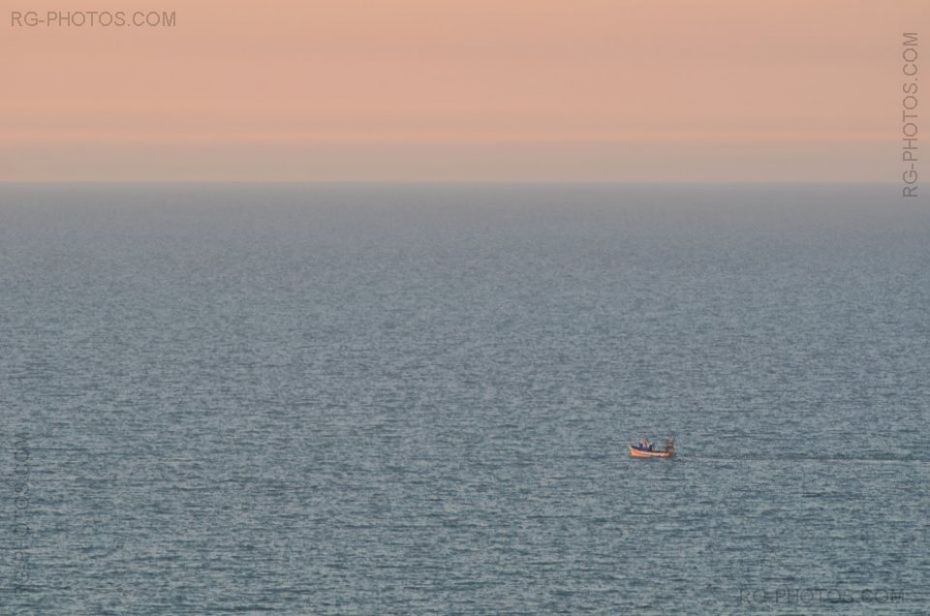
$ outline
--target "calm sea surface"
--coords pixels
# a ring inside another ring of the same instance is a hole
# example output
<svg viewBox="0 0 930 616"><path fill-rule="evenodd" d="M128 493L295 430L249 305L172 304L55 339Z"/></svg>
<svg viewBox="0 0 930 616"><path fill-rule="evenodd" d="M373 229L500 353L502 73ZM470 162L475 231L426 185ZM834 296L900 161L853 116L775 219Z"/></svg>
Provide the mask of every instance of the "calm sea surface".
<svg viewBox="0 0 930 616"><path fill-rule="evenodd" d="M425 613L928 614L930 598L930 205L899 199L896 186L322 185L5 185L0 194L0 614ZM680 457L671 462L631 460L625 446L643 436L677 438Z"/></svg>

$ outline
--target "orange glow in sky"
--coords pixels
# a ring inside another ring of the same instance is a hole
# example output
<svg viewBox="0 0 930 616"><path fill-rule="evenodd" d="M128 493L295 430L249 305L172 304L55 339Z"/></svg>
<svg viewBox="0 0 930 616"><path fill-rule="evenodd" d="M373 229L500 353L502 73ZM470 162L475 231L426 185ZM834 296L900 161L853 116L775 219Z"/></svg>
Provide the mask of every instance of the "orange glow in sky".
<svg viewBox="0 0 930 616"><path fill-rule="evenodd" d="M4 0L0 58L4 83L0 106L0 180L547 180L668 181L896 180L899 166L902 32L920 32L921 67L930 73L930 3L913 0L704 0L394 0L117 2L108 7L98 3ZM174 11L174 27L24 26L10 23L13 11L107 11Z"/></svg>

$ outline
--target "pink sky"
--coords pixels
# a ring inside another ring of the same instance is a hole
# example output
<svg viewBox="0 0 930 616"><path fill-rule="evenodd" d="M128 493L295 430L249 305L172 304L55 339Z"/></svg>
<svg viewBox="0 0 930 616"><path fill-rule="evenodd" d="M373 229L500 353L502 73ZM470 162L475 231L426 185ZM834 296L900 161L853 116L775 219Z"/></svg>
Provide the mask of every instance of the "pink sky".
<svg viewBox="0 0 930 616"><path fill-rule="evenodd" d="M573 180L664 181L897 180L899 175L902 31L918 31L930 75L930 3L916 0L710 0L703 2L644 0L438 0L226 1L80 3L3 0L5 28L0 43L4 84L0 105L0 180ZM174 28L11 27L11 11L94 10L175 11Z"/></svg>

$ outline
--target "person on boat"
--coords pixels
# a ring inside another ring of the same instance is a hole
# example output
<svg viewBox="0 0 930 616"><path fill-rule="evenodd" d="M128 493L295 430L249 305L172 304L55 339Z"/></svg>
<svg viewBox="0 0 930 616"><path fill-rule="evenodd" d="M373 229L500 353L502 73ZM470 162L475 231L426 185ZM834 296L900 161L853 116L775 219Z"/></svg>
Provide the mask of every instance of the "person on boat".
<svg viewBox="0 0 930 616"><path fill-rule="evenodd" d="M653 445L647 437L643 437L640 442L640 448L647 451L653 451Z"/></svg>

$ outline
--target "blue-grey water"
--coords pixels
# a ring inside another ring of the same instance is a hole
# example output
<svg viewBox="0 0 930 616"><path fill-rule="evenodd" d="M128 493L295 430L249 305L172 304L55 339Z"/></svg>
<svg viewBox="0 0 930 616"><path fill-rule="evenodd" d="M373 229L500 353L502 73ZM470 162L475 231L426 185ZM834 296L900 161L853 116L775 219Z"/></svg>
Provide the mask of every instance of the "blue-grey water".
<svg viewBox="0 0 930 616"><path fill-rule="evenodd" d="M3 185L0 205L0 614L429 613L930 614L930 207L925 200L901 200L896 186L324 185L90 185ZM633 461L625 447L642 436L677 438L679 457L672 461Z"/></svg>

